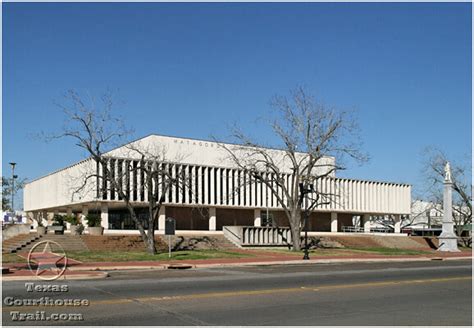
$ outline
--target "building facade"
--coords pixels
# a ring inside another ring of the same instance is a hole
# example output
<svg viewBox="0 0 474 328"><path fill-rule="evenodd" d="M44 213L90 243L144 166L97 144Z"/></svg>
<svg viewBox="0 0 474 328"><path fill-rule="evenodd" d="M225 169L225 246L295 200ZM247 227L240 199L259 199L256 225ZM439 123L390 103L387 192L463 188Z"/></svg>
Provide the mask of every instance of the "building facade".
<svg viewBox="0 0 474 328"><path fill-rule="evenodd" d="M149 152L160 155L159 165L173 177L181 176L186 183L173 185L163 194L164 202L159 215L158 233L163 232L166 217L174 217L178 231L195 230L218 231L224 226L234 225L255 226L267 225L288 226L288 221L278 201L278 197L264 184L253 180L248 173L238 168L229 157L227 152L216 142L164 136L151 135L108 152L108 170L119 176L125 176L122 182L140 216L146 216L147 193L143 175L132 169L140 165L140 155L134 150L145 149ZM91 178L84 185L84 176L100 175L105 169L89 158L80 162L27 183L24 189L24 208L30 217L37 219L47 219L56 213L85 216L89 213L96 213L101 216L105 233L126 233L135 231L135 224L131 219L120 196L105 179ZM393 215L396 219L395 232L400 233L400 215L410 215L411 186L407 184L339 178L332 172L316 181L315 189L323 193L334 195L329 203L316 207L309 217L308 227L310 231L338 232L353 225L354 216L360 219L363 231L370 232L370 217L374 215ZM270 153L285 174L285 184L292 185L291 166L282 150L268 149ZM320 173L335 165L335 158L325 157L320 160ZM280 189L280 200L286 197ZM229 148L241 146L226 144ZM158 183L151 188L160 188ZM78 192L78 186L85 186Z"/></svg>

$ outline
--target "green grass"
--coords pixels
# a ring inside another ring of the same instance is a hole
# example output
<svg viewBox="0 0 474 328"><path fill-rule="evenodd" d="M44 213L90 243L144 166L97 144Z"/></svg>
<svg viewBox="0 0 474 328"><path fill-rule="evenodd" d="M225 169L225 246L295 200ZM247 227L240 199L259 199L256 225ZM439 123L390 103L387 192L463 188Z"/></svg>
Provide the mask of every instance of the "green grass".
<svg viewBox="0 0 474 328"><path fill-rule="evenodd" d="M2 254L2 263L26 263L27 261L25 258L21 257L16 254L12 253L14 254Z"/></svg>
<svg viewBox="0 0 474 328"><path fill-rule="evenodd" d="M170 259L167 252L154 255L149 254L145 252L131 252L109 251L78 251L72 252L67 252L68 257L83 262L93 262L110 261L114 262L131 261L161 261ZM196 250L192 251L180 251L172 252L171 260L196 260L203 259L226 258L239 258L253 256L251 255L227 251L211 250Z"/></svg>
<svg viewBox="0 0 474 328"><path fill-rule="evenodd" d="M68 258L69 258L83 262L96 262L109 261L113 262L136 261L157 261L170 260L168 252L154 255L149 254L144 251L127 252L123 251L68 251L67 254ZM229 251L211 250L195 250L193 251L180 251L172 252L171 260L195 260L221 258L238 258L251 257L254 255ZM27 260L15 254L3 254L2 263L26 263Z"/></svg>
<svg viewBox="0 0 474 328"><path fill-rule="evenodd" d="M85 262L95 262L110 261L114 262L135 261L158 261L169 260L168 253L166 252L155 255L151 255L143 251L128 252L118 251L69 251L67 254L69 258ZM310 251L310 255L317 256L349 256L358 254L394 256L401 255L419 255L430 254L429 251L378 247L367 247L351 248L347 247L342 249L316 249ZM196 250L192 251L178 251L172 253L171 260L192 260L226 258L242 258L256 256L251 254L217 250ZM2 263L26 263L25 259L15 254L3 254ZM303 251L295 252L287 249L277 248L260 248L256 250L279 253L299 255L303 256Z"/></svg>

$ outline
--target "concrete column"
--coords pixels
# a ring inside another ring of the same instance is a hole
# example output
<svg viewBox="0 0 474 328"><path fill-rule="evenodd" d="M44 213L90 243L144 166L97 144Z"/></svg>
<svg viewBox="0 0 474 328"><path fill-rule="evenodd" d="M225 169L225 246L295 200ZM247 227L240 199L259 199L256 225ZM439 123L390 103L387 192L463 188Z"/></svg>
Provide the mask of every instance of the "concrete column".
<svg viewBox="0 0 474 328"><path fill-rule="evenodd" d="M215 231L216 229L216 209L215 207L211 207L210 209L209 207L209 230L211 231Z"/></svg>
<svg viewBox="0 0 474 328"><path fill-rule="evenodd" d="M54 216L59 215L59 211L60 210L56 209L53 211L53 215L51 221L51 225L54 221Z"/></svg>
<svg viewBox="0 0 474 328"><path fill-rule="evenodd" d="M103 229L108 229L109 225L108 221L109 215L108 211L108 207L106 204L102 204L101 207L101 226L105 228Z"/></svg>
<svg viewBox="0 0 474 328"><path fill-rule="evenodd" d="M337 213L333 212L331 214L331 232L337 232L338 230L338 218Z"/></svg>
<svg viewBox="0 0 474 328"><path fill-rule="evenodd" d="M158 225L158 230L160 230L164 231L165 229L166 211L165 205L164 207L163 204L160 208L159 212Z"/></svg>
<svg viewBox="0 0 474 328"><path fill-rule="evenodd" d="M27 219L25 223L30 223L30 226L33 226L33 228L36 228L37 224L36 225L36 220L40 219L39 218L39 212L35 212L37 211L33 212L27 212Z"/></svg>
<svg viewBox="0 0 474 328"><path fill-rule="evenodd" d="M261 210L259 209L255 209L254 212L254 226L259 227L261 226Z"/></svg>
<svg viewBox="0 0 474 328"><path fill-rule="evenodd" d="M401 231L401 215L397 214L398 215L394 215L394 233L400 233Z"/></svg>
<svg viewBox="0 0 474 328"><path fill-rule="evenodd" d="M67 216L71 216L73 215L72 208L69 207L66 209L67 213L66 211ZM70 228L71 224L68 222L66 222L66 229L69 230L70 230Z"/></svg>
<svg viewBox="0 0 474 328"><path fill-rule="evenodd" d="M80 220L84 226L84 227L88 227L86 219L86 217L88 214L88 207L87 205L83 205L82 207L82 211Z"/></svg>
<svg viewBox="0 0 474 328"><path fill-rule="evenodd" d="M43 221L41 222L45 225L48 225L49 223L48 216L48 212L46 211L42 211L41 214L41 218Z"/></svg>
<svg viewBox="0 0 474 328"><path fill-rule="evenodd" d="M364 232L366 233L370 233L371 224L370 220L370 216L371 215L365 214L361 216L362 222L364 228Z"/></svg>

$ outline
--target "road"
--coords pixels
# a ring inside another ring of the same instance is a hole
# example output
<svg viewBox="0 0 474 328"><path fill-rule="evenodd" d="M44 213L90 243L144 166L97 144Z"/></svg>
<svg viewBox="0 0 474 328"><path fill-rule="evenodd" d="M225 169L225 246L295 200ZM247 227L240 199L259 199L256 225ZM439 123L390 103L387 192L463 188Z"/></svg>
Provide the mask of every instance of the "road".
<svg viewBox="0 0 474 328"><path fill-rule="evenodd" d="M100 280L72 281L57 281L52 284L68 284L68 292L26 292L25 282L3 282L3 325L44 325L210 325L440 325L472 325L471 297L472 269L471 261L458 261L445 261L390 263L315 264L286 266L269 266L209 269L112 272L109 278ZM86 299L91 303L87 306L65 307L58 306L46 308L45 318L52 313L74 313L82 315L82 321L12 321L12 313L35 313L45 308L36 306L5 306L6 296L18 299L37 299L45 295L53 299ZM36 282L38 286L51 282Z"/></svg>

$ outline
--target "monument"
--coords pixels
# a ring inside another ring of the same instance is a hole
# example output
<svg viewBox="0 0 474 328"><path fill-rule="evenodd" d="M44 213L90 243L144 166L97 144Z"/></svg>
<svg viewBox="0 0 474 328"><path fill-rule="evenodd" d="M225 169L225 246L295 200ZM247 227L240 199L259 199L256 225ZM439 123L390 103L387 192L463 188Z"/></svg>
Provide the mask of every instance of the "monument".
<svg viewBox="0 0 474 328"><path fill-rule="evenodd" d="M454 232L454 226L452 214L452 182L451 171L449 162L447 162L445 168L444 190L443 199L443 213L442 228L442 232L439 237L439 244L438 251L449 252L459 252L458 248L457 243L458 238Z"/></svg>

